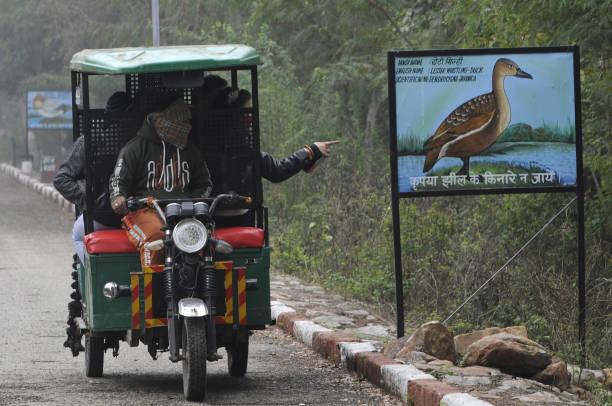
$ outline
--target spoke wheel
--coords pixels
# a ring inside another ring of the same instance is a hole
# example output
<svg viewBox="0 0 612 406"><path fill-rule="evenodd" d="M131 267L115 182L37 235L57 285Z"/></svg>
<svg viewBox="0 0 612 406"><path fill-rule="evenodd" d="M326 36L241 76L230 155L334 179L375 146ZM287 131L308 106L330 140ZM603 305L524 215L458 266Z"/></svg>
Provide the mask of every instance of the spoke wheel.
<svg viewBox="0 0 612 406"><path fill-rule="evenodd" d="M246 374L248 360L249 338L248 332L245 332L245 334L241 334L235 337L232 343L226 347L228 359L228 366L229 374L233 377L242 377Z"/></svg>
<svg viewBox="0 0 612 406"><path fill-rule="evenodd" d="M87 377L101 377L103 373L104 353L104 337L92 337L88 332L85 336L85 370Z"/></svg>
<svg viewBox="0 0 612 406"><path fill-rule="evenodd" d="M187 400L194 401L201 401L205 398L206 392L206 337L205 320L202 318L194 318L184 317L182 336L183 366L183 384L184 394Z"/></svg>

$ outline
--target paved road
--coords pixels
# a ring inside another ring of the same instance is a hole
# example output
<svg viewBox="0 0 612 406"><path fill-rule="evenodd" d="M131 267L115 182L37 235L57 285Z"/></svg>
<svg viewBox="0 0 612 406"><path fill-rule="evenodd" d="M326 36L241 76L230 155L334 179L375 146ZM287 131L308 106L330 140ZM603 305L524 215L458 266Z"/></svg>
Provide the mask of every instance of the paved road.
<svg viewBox="0 0 612 406"><path fill-rule="evenodd" d="M158 361L151 360L144 346L129 348L122 342L119 357L113 358L108 352L105 359L105 377L94 379L84 377L84 355L75 358L62 346L67 313L66 306L70 292L70 266L73 250L71 238L72 216L9 177L0 174L0 306L2 317L0 332L0 404L20 405L39 404L53 405L76 404L102 405L153 404L184 404L182 393L181 364L171 364L163 353ZM395 404L393 400L365 381L361 381L332 365L273 326L252 336L248 375L243 379L230 378L224 361L209 364L209 396L206 404L233 405L261 404L266 405L366 405Z"/></svg>

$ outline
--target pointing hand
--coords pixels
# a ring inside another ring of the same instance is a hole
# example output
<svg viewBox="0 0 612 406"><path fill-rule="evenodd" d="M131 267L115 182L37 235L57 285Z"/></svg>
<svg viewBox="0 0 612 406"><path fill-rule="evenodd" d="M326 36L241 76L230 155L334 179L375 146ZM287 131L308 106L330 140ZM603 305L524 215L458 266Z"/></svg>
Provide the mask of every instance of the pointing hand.
<svg viewBox="0 0 612 406"><path fill-rule="evenodd" d="M319 149L324 157L329 157L331 150L328 146L334 145L340 143L339 139L334 141L318 142L313 143L319 148Z"/></svg>

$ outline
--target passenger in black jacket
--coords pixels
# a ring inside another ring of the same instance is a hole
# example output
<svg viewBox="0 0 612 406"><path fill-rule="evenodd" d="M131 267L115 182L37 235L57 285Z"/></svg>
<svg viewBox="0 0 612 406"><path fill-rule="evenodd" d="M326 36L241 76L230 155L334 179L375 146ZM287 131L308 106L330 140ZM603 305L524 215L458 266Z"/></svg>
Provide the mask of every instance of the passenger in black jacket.
<svg viewBox="0 0 612 406"><path fill-rule="evenodd" d="M309 173L315 168L318 160L322 157L328 157L331 151L329 147L339 143L339 141L329 141L325 142L316 142L299 150L280 161L276 160L273 156L265 152L261 151L261 174L265 179L276 183L284 181L302 170ZM250 108L252 100L250 92L244 89L237 89L226 86L219 90L214 89L215 95L212 105L213 109L234 108ZM252 124L249 122L237 123L237 126L243 126L246 130ZM227 83L222 78L218 78L222 80L214 82L219 86Z"/></svg>
<svg viewBox="0 0 612 406"><path fill-rule="evenodd" d="M303 170L308 173L313 171L321 157L328 157L331 151L329 146L340 143L338 141L329 141L325 142L315 142L309 146L305 146L287 157L279 161L269 154L263 151L260 152L260 172L262 177L274 183L282 182ZM251 93L244 89L239 90L227 86L227 82L221 78L215 77L214 83L217 87L211 87L207 90L215 95L211 104L212 109L222 109L231 108L238 109L251 107ZM253 212L240 215L232 214L227 217L219 211L215 220L218 227L225 227L251 224L253 219ZM252 132L250 117L246 116L235 124L235 131L248 133Z"/></svg>
<svg viewBox="0 0 612 406"><path fill-rule="evenodd" d="M84 137L80 136L74 143L70 150L66 159L60 166L53 180L54 186L63 196L77 207L77 212L83 212L85 208L86 191L85 178L86 159ZM121 216L114 213L110 205L108 190L108 178L104 177L98 180L96 190L103 190L96 198L93 220L94 230L121 228ZM83 213L76 220L73 227L73 239L76 251L81 263L84 263L84 224ZM108 100L104 111L108 113L114 112L127 111L130 105L130 100L125 92L115 92Z"/></svg>

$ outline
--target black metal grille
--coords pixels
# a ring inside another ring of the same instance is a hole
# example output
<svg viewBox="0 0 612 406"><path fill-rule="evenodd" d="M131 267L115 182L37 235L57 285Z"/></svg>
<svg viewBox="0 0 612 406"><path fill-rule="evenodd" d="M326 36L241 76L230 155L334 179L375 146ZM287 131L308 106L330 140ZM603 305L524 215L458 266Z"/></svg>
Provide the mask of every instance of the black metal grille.
<svg viewBox="0 0 612 406"><path fill-rule="evenodd" d="M106 113L102 110L90 110L87 115L87 126L89 130L89 151L87 155L88 161L95 175L94 185L94 196L97 196L103 192L107 186L109 178L113 170L117 156L122 147L136 134L141 122L140 116L136 113Z"/></svg>
<svg viewBox="0 0 612 406"><path fill-rule="evenodd" d="M181 97L192 109L192 129L190 140L201 150L211 173L213 184L213 194L217 194L232 191L253 197L258 205L262 203L259 165L260 155L259 135L253 108L237 109L208 110L199 88L168 88L164 86L161 74L147 74L126 74L126 92L134 102L131 112L106 114L101 110L88 110L86 117L83 111L77 111L78 133L84 133L86 129L90 131L90 147L87 156L95 177L94 192L96 196L107 184L120 150L137 132L148 113L160 111L173 101Z"/></svg>
<svg viewBox="0 0 612 406"><path fill-rule="evenodd" d="M225 152L242 153L259 148L259 144L256 139L252 121L253 116L252 109L226 109L222 110L211 110L200 115L200 119L198 131L199 135L197 143L204 153L221 153Z"/></svg>
<svg viewBox="0 0 612 406"><path fill-rule="evenodd" d="M138 82L136 86L138 90L135 96L136 104L139 111L145 114L161 111L167 107L170 103L178 98L183 98L186 104L191 105L192 99L192 89L188 88L180 89L168 88L163 85L161 74L140 74L137 78Z"/></svg>
<svg viewBox="0 0 612 406"><path fill-rule="evenodd" d="M257 187L259 156L259 139L253 126L253 114L252 109L226 109L222 110L212 110L199 115L196 125L196 130L198 137L194 140L204 155L211 174L213 185L213 194L217 194L232 191L244 195L252 196L259 202L259 196Z"/></svg>
<svg viewBox="0 0 612 406"><path fill-rule="evenodd" d="M91 156L96 161L110 157L116 157L121 148L135 135L140 125L140 115L136 113L105 113L101 110L90 110L87 115L91 142L90 149L92 152Z"/></svg>
<svg viewBox="0 0 612 406"><path fill-rule="evenodd" d="M126 75L126 92L131 99L135 100L138 93L139 88L138 75L136 74L128 74L130 75Z"/></svg>

